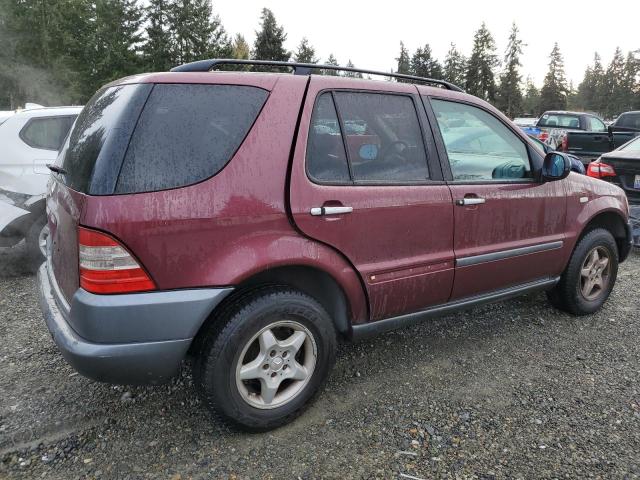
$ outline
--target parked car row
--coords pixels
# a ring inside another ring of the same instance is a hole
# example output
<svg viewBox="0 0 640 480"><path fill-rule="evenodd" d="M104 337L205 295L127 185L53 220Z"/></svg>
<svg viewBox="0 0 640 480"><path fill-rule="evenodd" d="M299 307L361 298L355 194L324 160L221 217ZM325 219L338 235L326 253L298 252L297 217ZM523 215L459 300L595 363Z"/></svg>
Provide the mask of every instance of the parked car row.
<svg viewBox="0 0 640 480"><path fill-rule="evenodd" d="M626 112L620 115L612 124L608 125L600 118L592 113L564 111L546 111L533 125L521 119L519 125L526 133L537 138L554 150L560 150L578 157L586 165L603 154L623 145L631 139L640 134L640 112Z"/></svg>
<svg viewBox="0 0 640 480"><path fill-rule="evenodd" d="M28 104L26 109L15 112L3 112L4 116L0 118L0 247L10 247L26 238L31 266L35 268L41 264L44 258L46 238L48 233L45 210L45 195L49 172L46 164L53 163L66 136L82 107L59 107L47 108L36 105Z"/></svg>

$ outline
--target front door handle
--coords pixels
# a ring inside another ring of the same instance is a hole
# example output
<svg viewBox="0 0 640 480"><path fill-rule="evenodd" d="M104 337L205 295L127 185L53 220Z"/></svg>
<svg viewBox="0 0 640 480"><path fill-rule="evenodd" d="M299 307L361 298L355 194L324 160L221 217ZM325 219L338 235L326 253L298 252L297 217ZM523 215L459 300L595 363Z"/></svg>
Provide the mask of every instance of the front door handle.
<svg viewBox="0 0 640 480"><path fill-rule="evenodd" d="M484 204L485 203L485 199L483 198L471 197L469 198L465 198L456 200L456 202L455 202L457 206L467 206Z"/></svg>
<svg viewBox="0 0 640 480"><path fill-rule="evenodd" d="M343 206L329 206L325 207L314 207L310 209L310 213L312 216L331 215L345 214L353 212L353 207Z"/></svg>

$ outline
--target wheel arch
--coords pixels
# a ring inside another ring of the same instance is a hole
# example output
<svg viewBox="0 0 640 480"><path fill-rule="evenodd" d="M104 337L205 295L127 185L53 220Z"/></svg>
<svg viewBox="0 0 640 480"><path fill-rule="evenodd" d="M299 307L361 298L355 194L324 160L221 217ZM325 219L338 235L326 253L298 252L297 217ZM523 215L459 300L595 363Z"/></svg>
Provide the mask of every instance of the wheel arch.
<svg viewBox="0 0 640 480"><path fill-rule="evenodd" d="M624 218L620 212L616 210L610 209L598 213L591 217L585 224L577 240L576 244L587 234L591 231L598 228L602 228L610 232L615 239L618 250L620 261L623 261L625 256L624 253L628 248L628 243L626 223Z"/></svg>
<svg viewBox="0 0 640 480"><path fill-rule="evenodd" d="M296 289L312 297L323 306L331 318L338 333L345 338L351 338L353 320L358 318L358 313L353 311L356 307L350 301L344 287L330 274L319 267L301 264L288 264L265 269L252 274L244 279L234 286L234 291L219 304L209 315L201 325L190 347L190 352L194 354L199 351L200 346L208 331L213 328L220 313L230 308L243 297L261 288L269 286L283 286Z"/></svg>

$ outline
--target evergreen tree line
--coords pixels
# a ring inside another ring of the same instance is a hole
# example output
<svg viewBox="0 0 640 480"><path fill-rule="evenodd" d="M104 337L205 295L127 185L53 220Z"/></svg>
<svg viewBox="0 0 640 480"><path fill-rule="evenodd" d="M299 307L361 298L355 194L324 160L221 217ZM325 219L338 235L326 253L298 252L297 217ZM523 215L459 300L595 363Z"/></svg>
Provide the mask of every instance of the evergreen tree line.
<svg viewBox="0 0 640 480"><path fill-rule="evenodd" d="M412 55L401 41L396 71L400 73L442 79L463 87L467 92L489 101L510 117L526 114L538 115L547 110L558 109L568 109L592 111L610 119L625 111L640 109L640 50L624 54L618 47L610 64L605 71L599 55L595 54L593 65L587 68L583 80L576 89L566 78L563 58L557 42L549 55L549 66L542 88L538 90L529 77L524 83L521 73L521 58L525 45L520 37L517 25L512 26L503 60L498 56L494 38L484 23L475 33L471 54L468 58L461 54L453 42L442 63L434 57L429 44L419 47Z"/></svg>
<svg viewBox="0 0 640 480"><path fill-rule="evenodd" d="M334 53L322 61L307 39L303 38L293 53L285 48L286 33L269 9L263 9L254 44L250 46L241 34L229 35L212 8L211 0L28 0L0 0L0 108L14 108L29 101L47 104L83 104L101 86L120 77L148 71L166 71L177 65L203 58L226 57L245 59L250 58L340 65ZM551 52L548 72L541 91L528 79L523 83L520 60L525 46L520 37L517 26L513 24L504 57L498 55L493 36L484 23L474 34L471 55L467 58L452 44L442 64L433 54L428 43L411 54L401 41L395 72L446 80L461 86L468 92L487 100L512 117L525 113L538 114L547 109L573 108L597 112L608 117L633 108L640 108L640 51L630 52L625 56L618 48L610 65L605 70L597 53L577 90L567 83L562 56L557 44ZM362 77L360 73L325 70L322 74ZM349 59L345 66L354 67Z"/></svg>

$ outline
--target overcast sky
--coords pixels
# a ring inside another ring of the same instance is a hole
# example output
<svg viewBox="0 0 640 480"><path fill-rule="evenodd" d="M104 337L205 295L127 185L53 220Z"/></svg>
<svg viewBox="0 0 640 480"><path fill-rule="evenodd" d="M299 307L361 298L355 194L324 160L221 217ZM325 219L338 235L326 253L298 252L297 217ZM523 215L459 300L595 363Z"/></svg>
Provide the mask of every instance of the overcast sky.
<svg viewBox="0 0 640 480"><path fill-rule="evenodd" d="M343 66L350 58L356 66L387 71L396 66L394 59L398 56L400 39L411 52L428 42L436 55L442 62L452 41L467 56L471 51L474 32L484 20L495 38L499 56L503 58L511 25L515 21L526 44L522 60L524 79L529 74L539 87L547 70L548 56L556 40L564 56L567 76L576 85L581 81L586 66L592 62L594 51L599 52L606 67L618 45L626 55L626 51L640 49L640 0L623 0L616 3L604 0L508 1L485 0L427 1L390 0L385 2L345 0L251 0L213 1L214 11L219 14L227 31L233 34L241 32L252 46L262 7L267 7L273 11L279 24L283 25L288 36L286 48L293 51L303 36L307 37L323 62L332 52Z"/></svg>

